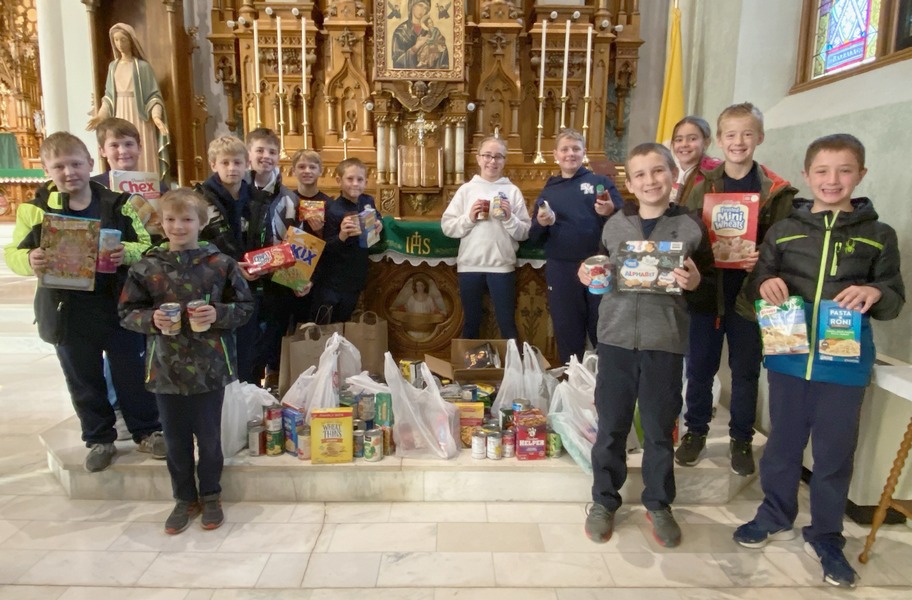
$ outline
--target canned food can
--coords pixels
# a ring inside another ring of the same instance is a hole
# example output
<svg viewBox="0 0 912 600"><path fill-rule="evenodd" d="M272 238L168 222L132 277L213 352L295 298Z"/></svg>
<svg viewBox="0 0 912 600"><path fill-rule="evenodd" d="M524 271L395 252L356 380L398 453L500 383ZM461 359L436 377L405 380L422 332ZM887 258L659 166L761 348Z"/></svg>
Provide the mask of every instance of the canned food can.
<svg viewBox="0 0 912 600"><path fill-rule="evenodd" d="M252 419L247 423L248 443L248 447L250 456L261 456L265 454L265 428L261 419Z"/></svg>
<svg viewBox="0 0 912 600"><path fill-rule="evenodd" d="M510 458L515 457L515 430L511 429L508 429L503 432L503 454L504 458Z"/></svg>
<svg viewBox="0 0 912 600"><path fill-rule="evenodd" d="M500 426L492 424L489 425L487 424L482 426L482 431L488 435L496 433L500 433Z"/></svg>
<svg viewBox="0 0 912 600"><path fill-rule="evenodd" d="M464 384L461 389L461 396L463 401L474 402L478 400L478 386L475 384Z"/></svg>
<svg viewBox="0 0 912 600"><path fill-rule="evenodd" d="M170 303L164 303L158 308L162 311L170 318L172 324L171 327L166 330L162 330L162 334L171 336L176 335L181 331L181 305L178 303L172 302Z"/></svg>
<svg viewBox="0 0 912 600"><path fill-rule="evenodd" d="M206 300L201 299L191 301L187 304L188 316L192 331L199 333L207 331L210 329L210 324L200 324L193 316L196 310L209 304Z"/></svg>
<svg viewBox="0 0 912 600"><path fill-rule="evenodd" d="M471 454L473 459L482 459L486 458L486 442L487 436L485 432L481 430L477 430L473 432L472 439Z"/></svg>
<svg viewBox="0 0 912 600"><path fill-rule="evenodd" d="M499 418L491 418L485 419L483 423L484 426L490 426L497 427L499 430L501 426Z"/></svg>
<svg viewBox="0 0 912 600"><path fill-rule="evenodd" d="M359 397L358 401L359 413L359 418L365 421L373 420L376 414L375 395L376 394L364 392Z"/></svg>
<svg viewBox="0 0 912 600"><path fill-rule="evenodd" d="M353 430L367 431L366 425L364 421L360 419L353 419L352 426Z"/></svg>
<svg viewBox="0 0 912 600"><path fill-rule="evenodd" d="M284 443L284 431L280 428L279 430L275 431L266 430L266 455L271 456L277 456L281 455L285 452Z"/></svg>
<svg viewBox="0 0 912 600"><path fill-rule="evenodd" d="M270 432L278 431L282 431L283 427L283 414L281 405L277 404L274 404L269 406L265 407L264 412L265 429Z"/></svg>
<svg viewBox="0 0 912 600"><path fill-rule="evenodd" d="M364 457L365 443L365 430L353 430L353 456L359 458Z"/></svg>
<svg viewBox="0 0 912 600"><path fill-rule="evenodd" d="M499 460L503 458L503 445L501 432L488 434L486 438L486 455L488 459L495 460Z"/></svg>
<svg viewBox="0 0 912 600"><path fill-rule="evenodd" d="M529 400L522 398L517 398L513 400L512 407L514 413L518 412L527 411L532 408L531 403Z"/></svg>
<svg viewBox="0 0 912 600"><path fill-rule="evenodd" d="M494 219L500 220L504 220L506 216L505 210L503 206L505 199L499 197L495 197L495 198L491 200L490 207L490 216Z"/></svg>
<svg viewBox="0 0 912 600"><path fill-rule="evenodd" d="M96 263L96 271L100 273L117 273L117 265L115 265L111 256L116 250L120 244L121 236L121 230L113 229L102 228L99 232L99 245Z"/></svg>
<svg viewBox="0 0 912 600"><path fill-rule="evenodd" d="M379 461L383 458L384 452L384 438L385 431L380 429L375 428L364 432L364 442L363 454L366 461L374 462Z"/></svg>
<svg viewBox="0 0 912 600"><path fill-rule="evenodd" d="M560 435L556 432L549 428L548 427L547 432L546 453L549 458L559 458L562 454L562 441Z"/></svg>
<svg viewBox="0 0 912 600"><path fill-rule="evenodd" d="M383 438L383 456L392 456L395 451L395 443L392 434L392 426L385 425L381 427Z"/></svg>
<svg viewBox="0 0 912 600"><path fill-rule="evenodd" d="M301 460L311 460L311 427L308 425L304 425L299 429L298 438L298 458Z"/></svg>

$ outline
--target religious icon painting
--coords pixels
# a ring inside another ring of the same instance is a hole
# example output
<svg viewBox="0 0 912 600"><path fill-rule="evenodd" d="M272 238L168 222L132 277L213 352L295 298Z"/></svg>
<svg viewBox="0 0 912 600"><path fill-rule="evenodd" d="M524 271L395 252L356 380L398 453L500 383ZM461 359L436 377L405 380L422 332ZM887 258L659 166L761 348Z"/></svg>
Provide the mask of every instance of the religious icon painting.
<svg viewBox="0 0 912 600"><path fill-rule="evenodd" d="M378 80L462 81L464 73L464 0L384 0L375 4L375 51Z"/></svg>

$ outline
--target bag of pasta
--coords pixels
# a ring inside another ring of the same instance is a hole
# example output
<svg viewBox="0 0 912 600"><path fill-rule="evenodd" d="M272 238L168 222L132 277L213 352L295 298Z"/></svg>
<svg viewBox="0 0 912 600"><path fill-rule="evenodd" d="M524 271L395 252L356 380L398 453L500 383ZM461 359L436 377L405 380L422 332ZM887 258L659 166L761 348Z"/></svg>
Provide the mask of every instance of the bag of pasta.
<svg viewBox="0 0 912 600"><path fill-rule="evenodd" d="M809 347L807 325L804 299L799 296L790 296L783 305L772 305L761 299L755 302L756 312L761 333L764 355L809 354Z"/></svg>

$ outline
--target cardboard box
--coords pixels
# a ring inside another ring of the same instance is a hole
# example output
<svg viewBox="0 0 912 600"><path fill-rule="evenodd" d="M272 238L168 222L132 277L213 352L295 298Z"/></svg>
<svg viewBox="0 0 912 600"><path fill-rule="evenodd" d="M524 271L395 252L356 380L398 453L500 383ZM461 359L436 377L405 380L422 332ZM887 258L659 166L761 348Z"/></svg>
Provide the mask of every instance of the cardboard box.
<svg viewBox="0 0 912 600"><path fill-rule="evenodd" d="M506 357L506 350L507 340L495 340L461 339L458 338L451 340L450 355L449 360L445 360L426 354L424 358L431 371L436 374L463 383L467 383L479 381L502 381L504 374L503 368L495 368L491 367L470 369L464 367L465 361L465 353L484 343L490 343L502 357Z"/></svg>
<svg viewBox="0 0 912 600"><path fill-rule="evenodd" d="M515 425L516 437L516 447L515 452L517 460L537 460L546 458L546 450L547 438L546 425L536 426L525 426Z"/></svg>
<svg viewBox="0 0 912 600"><path fill-rule="evenodd" d="M824 300L819 303L818 311L818 356L821 361L856 363L860 363L861 347L861 326L862 316L860 312L850 309L842 308L833 300Z"/></svg>
<svg viewBox="0 0 912 600"><path fill-rule="evenodd" d="M463 448L470 448L472 440L472 433L475 427L482 426L484 419L484 403L480 402L460 402L453 403L459 411L460 433Z"/></svg>
<svg viewBox="0 0 912 600"><path fill-rule="evenodd" d="M319 409L311 411L311 460L313 464L325 464L353 462L353 441L352 410L349 406L330 409Z"/></svg>
<svg viewBox="0 0 912 600"><path fill-rule="evenodd" d="M285 438L285 452L296 457L300 457L300 447L299 430L304 424L304 416L302 412L295 408L287 406L283 406L282 413L283 426Z"/></svg>
<svg viewBox="0 0 912 600"><path fill-rule="evenodd" d="M704 196L703 213L702 217L708 231L717 268L733 268L742 269L750 265L746 261L747 256L756 249L760 198L759 193L711 193Z"/></svg>
<svg viewBox="0 0 912 600"><path fill-rule="evenodd" d="M289 227L286 233L286 242L291 248L295 261L292 265L274 272L271 278L274 282L292 289L299 293L304 289L311 279L325 246L325 241L294 227Z"/></svg>
<svg viewBox="0 0 912 600"><path fill-rule="evenodd" d="M616 289L622 292L639 292L680 295L683 291L678 285L672 273L675 268L684 266L684 246L682 242L672 241L634 240L621 245L616 254L615 262L617 273L615 280Z"/></svg>

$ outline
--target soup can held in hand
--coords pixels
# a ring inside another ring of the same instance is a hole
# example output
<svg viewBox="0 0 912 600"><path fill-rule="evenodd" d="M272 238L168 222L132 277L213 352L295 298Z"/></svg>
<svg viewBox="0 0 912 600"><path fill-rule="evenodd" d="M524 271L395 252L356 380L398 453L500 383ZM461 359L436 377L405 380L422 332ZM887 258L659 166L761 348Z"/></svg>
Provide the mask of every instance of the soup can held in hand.
<svg viewBox="0 0 912 600"><path fill-rule="evenodd" d="M593 294L605 294L611 290L611 279L612 275L611 270L610 258L602 255L598 255L586 259L583 264L585 270L591 280L588 287L589 292Z"/></svg>
<svg viewBox="0 0 912 600"><path fill-rule="evenodd" d="M491 201L489 200L481 199L482 207L480 211L477 215L477 221L488 220L491 207Z"/></svg>
<svg viewBox="0 0 912 600"><path fill-rule="evenodd" d="M187 304L188 313L191 329L195 332L204 332L210 329L210 323L199 323L193 315L198 308L209 305L207 301L201 299L199 300L193 300Z"/></svg>
<svg viewBox="0 0 912 600"><path fill-rule="evenodd" d="M96 271L100 273L115 273L117 270L117 265L115 265L111 257L112 253L117 250L121 240L121 230L104 228L99 231L99 246L96 264Z"/></svg>
<svg viewBox="0 0 912 600"><path fill-rule="evenodd" d="M164 303L158 308L166 314L171 321L171 326L161 332L165 335L178 335L181 329L181 305L178 303Z"/></svg>

